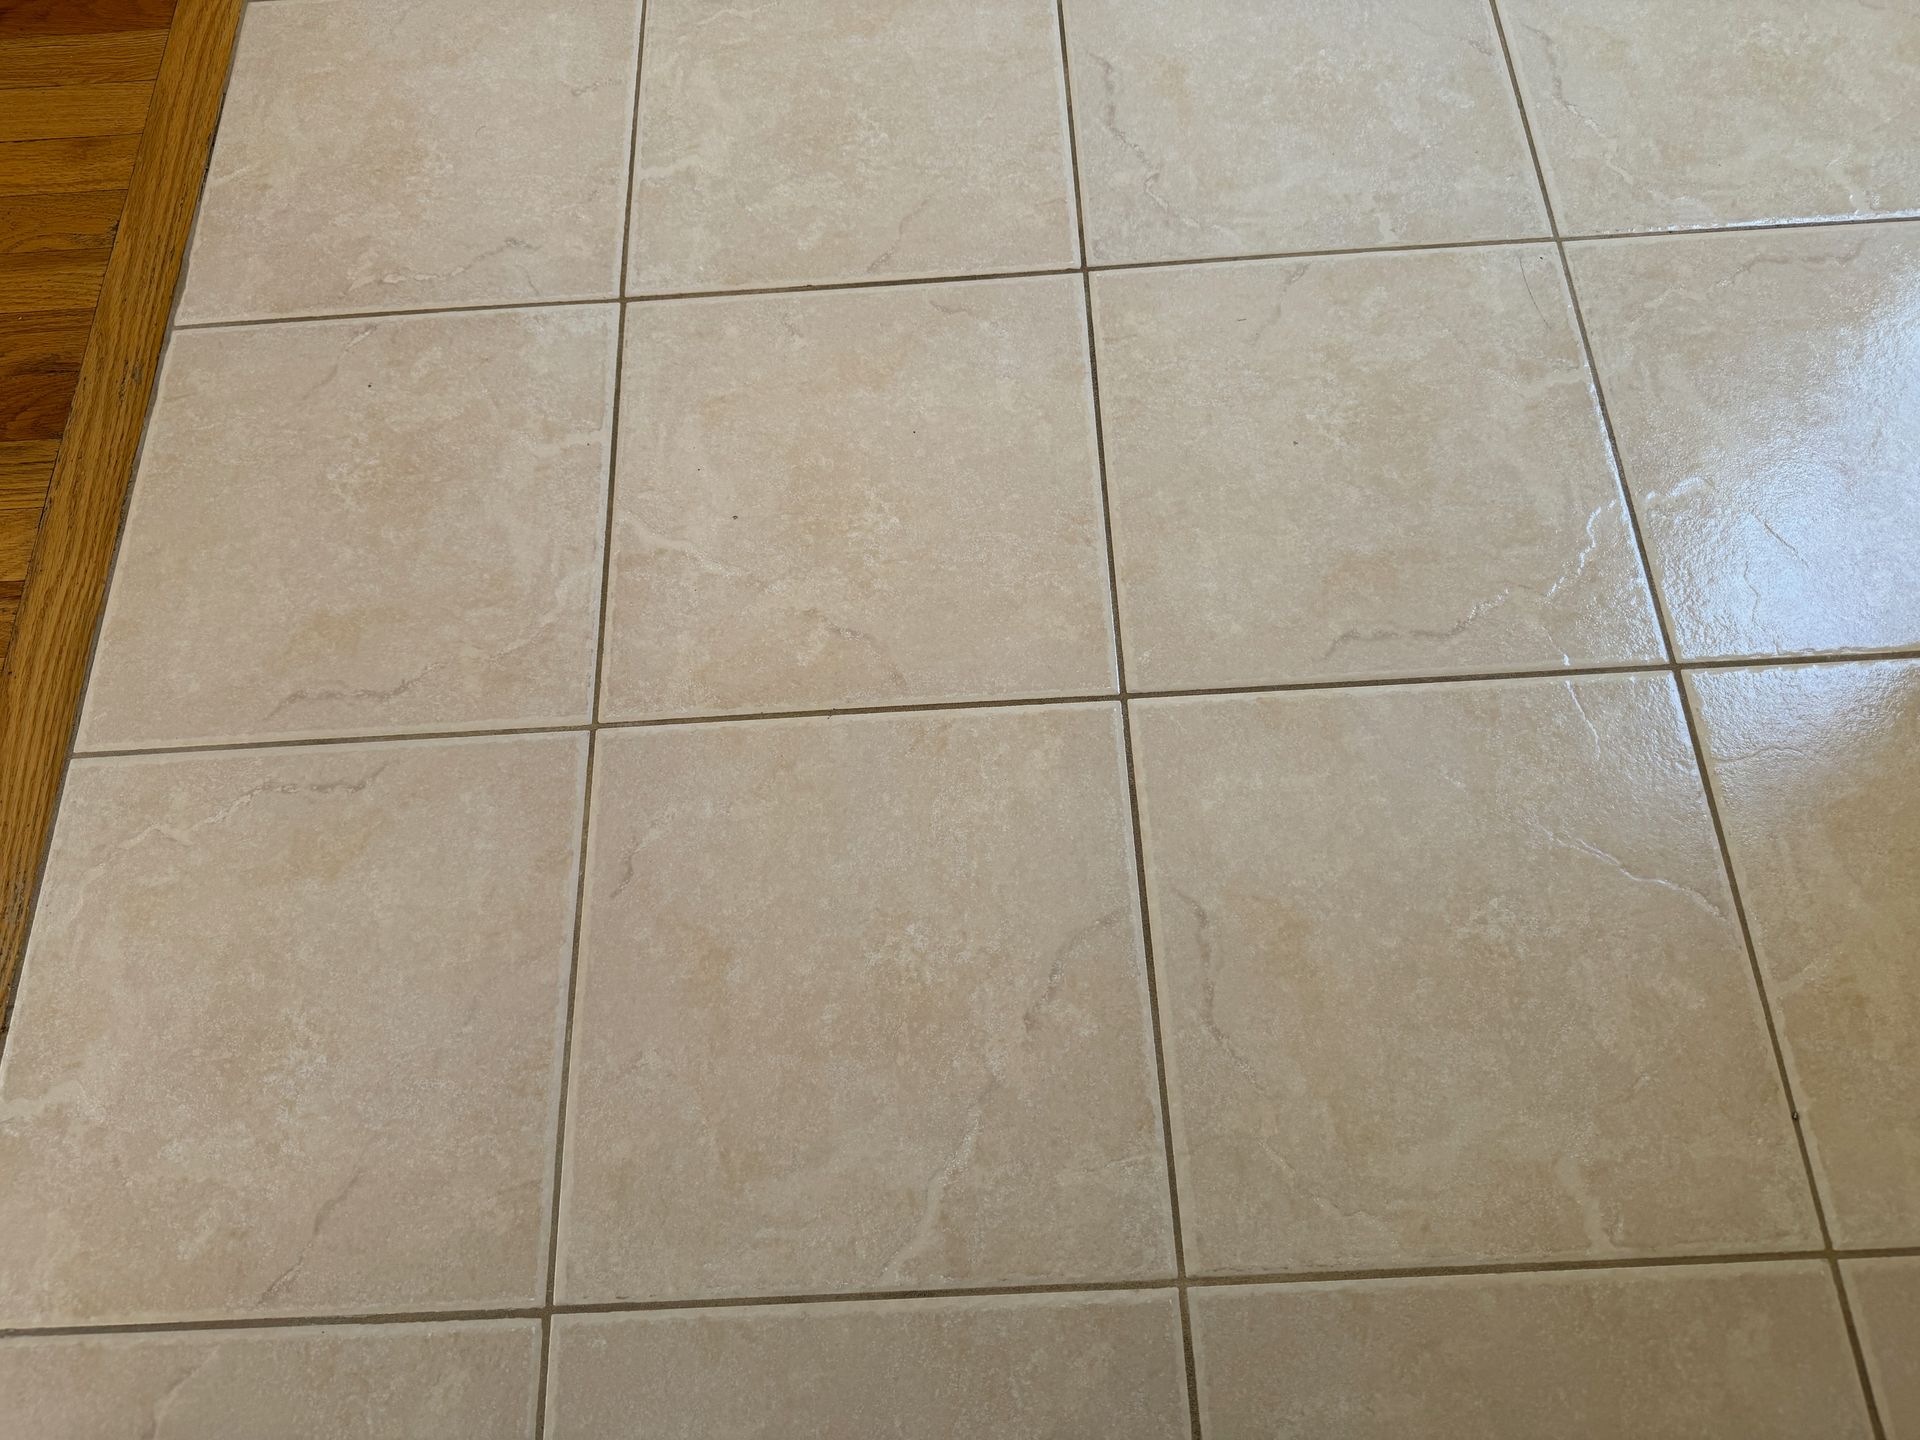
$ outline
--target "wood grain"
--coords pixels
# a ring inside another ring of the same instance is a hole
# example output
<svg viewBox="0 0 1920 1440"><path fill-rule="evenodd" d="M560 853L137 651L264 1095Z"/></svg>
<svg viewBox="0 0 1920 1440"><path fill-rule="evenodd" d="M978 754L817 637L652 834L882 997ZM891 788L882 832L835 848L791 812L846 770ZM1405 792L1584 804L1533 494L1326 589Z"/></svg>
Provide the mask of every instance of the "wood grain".
<svg viewBox="0 0 1920 1440"><path fill-rule="evenodd" d="M0 143L51 138L137 134L143 125L152 87L149 82L42 86L9 90L4 105L0 105Z"/></svg>
<svg viewBox="0 0 1920 1440"><path fill-rule="evenodd" d="M0 14L0 91L63 84L94 84L149 81L155 76L167 46L168 30L158 29L101 34L13 36L11 14Z"/></svg>
<svg viewBox="0 0 1920 1440"><path fill-rule="evenodd" d="M24 946L34 893L71 740L81 691L192 218L196 208L244 0L177 0L121 217L73 394L71 415L53 463L39 531L0 676L0 992L8 992ZM32 24L77 10L103 26L125 24L150 0L12 0ZM99 34L0 40L0 72L6 69L8 49L66 40L77 46L117 38L111 29ZM108 74L94 51L87 84L140 79L140 74ZM53 437L20 435L0 439L45 440Z"/></svg>

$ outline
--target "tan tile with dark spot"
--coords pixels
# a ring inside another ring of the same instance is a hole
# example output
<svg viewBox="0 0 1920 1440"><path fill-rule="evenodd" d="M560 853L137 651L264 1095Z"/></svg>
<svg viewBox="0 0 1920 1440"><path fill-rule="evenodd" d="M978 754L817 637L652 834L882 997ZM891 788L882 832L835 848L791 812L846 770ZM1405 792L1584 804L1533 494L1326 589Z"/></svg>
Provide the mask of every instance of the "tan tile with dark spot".
<svg viewBox="0 0 1920 1440"><path fill-rule="evenodd" d="M706 0L649 0L627 293L640 294L998 272L1075 265L1077 250L1057 21L1053 0L810 0L722 6Z"/></svg>
<svg viewBox="0 0 1920 1440"><path fill-rule="evenodd" d="M1734 866L1836 1244L1866 1247L1920 1245L1920 887L1920 661L1697 672L1689 678Z"/></svg>
<svg viewBox="0 0 1920 1440"><path fill-rule="evenodd" d="M1916 1440L1920 1435L1920 1256L1843 1261L1841 1266L1887 1440Z"/></svg>
<svg viewBox="0 0 1920 1440"><path fill-rule="evenodd" d="M394 1324L0 1341L0 1392L8 1396L7 1434L46 1440L413 1440L523 1440L532 1433L540 1337L536 1320L465 1323Z"/></svg>
<svg viewBox="0 0 1920 1440"><path fill-rule="evenodd" d="M79 733L81 749L580 723L590 718L610 440L616 318L612 307L570 307L211 330L176 335L160 381Z"/></svg>
<svg viewBox="0 0 1920 1440"><path fill-rule="evenodd" d="M629 309L603 715L611 719L1112 692L1115 681L1106 557L1081 285L1071 276L1034 279L650 304Z"/></svg>
<svg viewBox="0 0 1920 1440"><path fill-rule="evenodd" d="M1609 0L1498 0L1559 223L1570 234L1902 213L1920 209L1920 155L1910 138L1920 124L1920 7L1911 0L1840 0L1812 5L1795 0Z"/></svg>
<svg viewBox="0 0 1920 1440"><path fill-rule="evenodd" d="M640 4L633 0L277 0L247 11L197 222L178 319L195 322L525 301L608 298L618 293Z"/></svg>
<svg viewBox="0 0 1920 1440"><path fill-rule="evenodd" d="M1129 685L1152 689L1510 670L1660 659L1661 646L1555 255L1547 246L1318 259L1101 274L1094 282L1099 372Z"/></svg>
<svg viewBox="0 0 1920 1440"><path fill-rule="evenodd" d="M561 1217L559 1295L570 1301L785 1294L1169 1276L1173 1260L1117 711L1109 705L661 727L601 733L597 754Z"/></svg>
<svg viewBox="0 0 1920 1440"><path fill-rule="evenodd" d="M1196 1273L1244 1273L1760 1251L1818 1245L1819 1233L1673 682L1661 675L1137 702L1133 723L1187 1262Z"/></svg>
<svg viewBox="0 0 1920 1440"><path fill-rule="evenodd" d="M1090 260L1099 264L1391 244L1544 236L1549 228L1490 13L1480 0L1254 0L1068 0L1065 7Z"/></svg>
<svg viewBox="0 0 1920 1440"><path fill-rule="evenodd" d="M0 1325L66 1325L531 1305L543 1295L562 1008L571 935L586 744L575 735L80 761L68 778L0 1073Z"/></svg>
<svg viewBox="0 0 1920 1440"><path fill-rule="evenodd" d="M1818 1262L1782 1263L1195 1289L1192 1302L1204 1431L1209 1440L1302 1436L1320 1440L1697 1440L1866 1440L1871 1433L1830 1271Z"/></svg>
<svg viewBox="0 0 1920 1440"><path fill-rule="evenodd" d="M1914 563L1914 538L1920 535L1920 487L1913 480L1920 449L1920 227L1898 224L1587 243L1568 247L1621 454L1679 649L1689 659L1902 648L1920 642L1920 567Z"/></svg>
<svg viewBox="0 0 1920 1440"><path fill-rule="evenodd" d="M1046 1440L1070 1435L1106 1440L1187 1440L1188 1414L1178 1311L1171 1291L1153 1293L891 1301L858 1304L722 1308L671 1314L564 1316L555 1321L546 1434L554 1440L627 1440L641 1423L651 1440L816 1440L855 1435L876 1440Z"/></svg>

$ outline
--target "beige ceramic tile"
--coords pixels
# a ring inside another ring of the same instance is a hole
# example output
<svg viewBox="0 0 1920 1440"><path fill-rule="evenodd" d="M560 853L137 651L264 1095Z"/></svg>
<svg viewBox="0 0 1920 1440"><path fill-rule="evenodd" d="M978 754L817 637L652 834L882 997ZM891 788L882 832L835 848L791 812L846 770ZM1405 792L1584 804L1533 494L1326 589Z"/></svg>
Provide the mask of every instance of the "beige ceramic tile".
<svg viewBox="0 0 1920 1440"><path fill-rule="evenodd" d="M80 762L69 776L0 1076L0 1324L66 1324L520 1305L537 1300L543 1283L560 1013L568 961L585 745L577 736L547 736Z"/></svg>
<svg viewBox="0 0 1920 1440"><path fill-rule="evenodd" d="M687 1298L1170 1275L1171 1227L1148 1032L1117 715L1111 706L1075 706L603 731L598 757L567 1134L559 1283L565 1300Z"/></svg>
<svg viewBox="0 0 1920 1440"><path fill-rule="evenodd" d="M1912 541L1920 532L1920 487L1913 482L1920 432L1920 227L1899 224L1591 243L1568 247L1627 477L1645 528L1655 571L1682 655L1700 658L1900 647L1920 642L1920 576Z"/></svg>
<svg viewBox="0 0 1920 1440"><path fill-rule="evenodd" d="M651 0L647 21L628 293L651 293L1006 271L1075 264L1077 252L1057 22L1053 0L819 0L719 6L704 0Z"/></svg>
<svg viewBox="0 0 1920 1440"><path fill-rule="evenodd" d="M0 1392L8 1398L0 1433L43 1440L452 1440L524 1440L532 1431L540 1335L534 1320L465 1324L391 1325L0 1341Z"/></svg>
<svg viewBox="0 0 1920 1440"><path fill-rule="evenodd" d="M1837 0L1813 5L1800 0L1613 0L1499 0L1559 222L1570 233L1897 213L1920 208L1920 155L1910 138L1920 125L1920 7L1911 0Z"/></svg>
<svg viewBox="0 0 1920 1440"><path fill-rule="evenodd" d="M1698 673L1690 680L1728 841L1836 1243L1857 1246L1920 1245L1920 697L1920 661Z"/></svg>
<svg viewBox="0 0 1920 1440"><path fill-rule="evenodd" d="M1530 247L1166 269L1097 276L1094 287L1101 389L1129 683L1138 689L1534 668L1660 658L1659 638L1582 362L1559 264L1548 247Z"/></svg>
<svg viewBox="0 0 1920 1440"><path fill-rule="evenodd" d="M582 722L590 715L604 523L616 324L612 307L573 307L187 332L174 338L158 393L80 732L81 748Z"/></svg>
<svg viewBox="0 0 1920 1440"><path fill-rule="evenodd" d="M1809 1195L1673 684L1661 675L1146 702L1134 706L1134 733L1188 1265L1201 1274L1763 1250L1819 1244Z"/></svg>
<svg viewBox="0 0 1920 1440"><path fill-rule="evenodd" d="M611 719L1112 691L1113 647L1081 287L1072 277L636 305L629 315L603 714Z"/></svg>
<svg viewBox="0 0 1920 1440"><path fill-rule="evenodd" d="M517 301L611 297L618 289L640 0L277 0L248 8L201 208L178 318L202 321Z"/></svg>
<svg viewBox="0 0 1920 1440"><path fill-rule="evenodd" d="M1842 1262L1842 1267L1887 1440L1916 1440L1920 1435L1920 1256Z"/></svg>
<svg viewBox="0 0 1920 1440"><path fill-rule="evenodd" d="M1489 10L1481 0L1209 0L1171 5L1159 0L1066 0L1075 112L1090 258L1099 263L1375 245L1545 235L1548 224Z"/></svg>
<svg viewBox="0 0 1920 1440"><path fill-rule="evenodd" d="M671 1314L560 1317L555 1323L547 1431L550 1440L627 1440L641 1424L650 1440L805 1440L856 1435L874 1440L1012 1440L1083 1436L1114 1440L1187 1440L1188 1418L1178 1312L1171 1292L1106 1296L1053 1296L731 1308Z"/></svg>
<svg viewBox="0 0 1920 1440"><path fill-rule="evenodd" d="M1208 1440L1252 1440L1295 1435L1321 1440L1743 1440L1864 1440L1871 1434L1830 1271L1816 1262L1198 1289L1191 1295L1204 1428Z"/></svg>

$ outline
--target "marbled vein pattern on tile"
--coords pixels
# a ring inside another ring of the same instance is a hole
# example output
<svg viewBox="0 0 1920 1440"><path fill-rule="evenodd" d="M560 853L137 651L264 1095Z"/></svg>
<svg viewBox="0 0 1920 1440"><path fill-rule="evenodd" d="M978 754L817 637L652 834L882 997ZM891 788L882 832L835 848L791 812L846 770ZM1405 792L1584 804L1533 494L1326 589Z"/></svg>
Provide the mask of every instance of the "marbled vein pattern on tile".
<svg viewBox="0 0 1920 1440"><path fill-rule="evenodd" d="M617 293L640 0L280 0L248 9L196 230L179 319L193 322L515 301L605 298Z"/></svg>
<svg viewBox="0 0 1920 1440"><path fill-rule="evenodd" d="M1569 234L1907 213L1920 210L1920 148L1910 142L1920 122L1920 5L1910 0L1690 0L1683 5L1664 0L1499 0L1560 225Z"/></svg>
<svg viewBox="0 0 1920 1440"><path fill-rule="evenodd" d="M1054 0L784 0L724 7L706 0L650 0L628 292L637 294L1032 269L1075 264L1077 250Z"/></svg>
<svg viewBox="0 0 1920 1440"><path fill-rule="evenodd" d="M1920 661L1695 673L1689 679L1758 956L1765 975L1836 1244L1874 1247L1920 1244L1920 962Z"/></svg>
<svg viewBox="0 0 1920 1440"><path fill-rule="evenodd" d="M540 1338L536 1321L269 1329L202 1334L142 1335L0 1341L0 1393L7 1396L6 1434L43 1440L441 1440L523 1440L531 1431Z"/></svg>
<svg viewBox="0 0 1920 1440"><path fill-rule="evenodd" d="M602 733L596 775L561 1235L561 1296L568 1300L657 1299L1170 1275L1171 1225L1151 1061L1117 713L1107 705L673 727Z"/></svg>
<svg viewBox="0 0 1920 1440"><path fill-rule="evenodd" d="M78 1324L532 1303L542 1282L560 1009L566 982L585 746L575 735L79 762L69 779L0 1078L0 1324Z"/></svg>
<svg viewBox="0 0 1920 1440"><path fill-rule="evenodd" d="M1373 245L1539 236L1548 227L1489 12L1480 0L1070 0L1066 8L1090 261L1125 262Z"/></svg>
<svg viewBox="0 0 1920 1440"><path fill-rule="evenodd" d="M1660 659L1660 641L1580 353L1558 260L1542 247L1288 261L1100 275L1094 288L1107 458L1129 679L1134 688L1172 688L1533 668Z"/></svg>
<svg viewBox="0 0 1920 1440"><path fill-rule="evenodd" d="M1068 1435L1118 1440L1186 1440L1188 1426L1178 1312L1171 1292L1117 1296L1042 1296L904 1301L832 1306L731 1308L658 1315L565 1317L556 1321L548 1433L555 1440L628 1440L636 1416L646 1416L649 1440L823 1440L852 1434L877 1440L1047 1440Z"/></svg>
<svg viewBox="0 0 1920 1440"><path fill-rule="evenodd" d="M1207 1440L1255 1440L1294 1435L1318 1440L1537 1440L1544 1436L1615 1440L1864 1440L1871 1434L1835 1292L1825 1266L1806 1262L1771 1266L1710 1266L1511 1276L1477 1276L1195 1290L1192 1302Z"/></svg>
<svg viewBox="0 0 1920 1440"><path fill-rule="evenodd" d="M1890 224L1573 245L1569 251L1630 487L1638 503L1656 573L1683 658L1718 658L1908 647L1920 641L1920 308L1920 226Z"/></svg>
<svg viewBox="0 0 1920 1440"><path fill-rule="evenodd" d="M609 612L604 719L1107 692L1116 683L1081 288L1071 277L681 302L634 307L629 319Z"/></svg>
<svg viewBox="0 0 1920 1440"><path fill-rule="evenodd" d="M1672 681L1636 676L1137 703L1134 728L1188 1265L1202 1274L1791 1249L1819 1242L1810 1200Z"/></svg>
<svg viewBox="0 0 1920 1440"><path fill-rule="evenodd" d="M590 712L609 444L616 314L611 306L358 320L192 332L174 338L161 381L81 727L82 749L586 721Z"/></svg>

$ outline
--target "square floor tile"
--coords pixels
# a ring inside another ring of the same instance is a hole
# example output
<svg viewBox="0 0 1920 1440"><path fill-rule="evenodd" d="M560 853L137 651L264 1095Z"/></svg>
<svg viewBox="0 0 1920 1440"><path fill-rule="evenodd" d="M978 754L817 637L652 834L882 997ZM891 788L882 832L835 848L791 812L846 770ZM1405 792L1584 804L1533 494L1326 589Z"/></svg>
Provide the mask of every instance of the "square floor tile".
<svg viewBox="0 0 1920 1440"><path fill-rule="evenodd" d="M590 715L603 543L616 324L612 307L572 307L184 332L174 338L161 379L79 734L83 748L584 722Z"/></svg>
<svg viewBox="0 0 1920 1440"><path fill-rule="evenodd" d="M1621 455L1680 652L1690 658L1867 650L1920 643L1919 487L1914 478L1920 426L1920 228L1900 224L1589 243L1568 247Z"/></svg>
<svg viewBox="0 0 1920 1440"><path fill-rule="evenodd" d="M1881 1417L1889 1440L1916 1440L1920 1435L1920 1256L1847 1261L1841 1264Z"/></svg>
<svg viewBox="0 0 1920 1440"><path fill-rule="evenodd" d="M560 1295L570 1301L785 1294L1170 1275L1172 1235L1148 1027L1118 717L1110 705L664 727L602 733L596 768L561 1220Z"/></svg>
<svg viewBox="0 0 1920 1440"><path fill-rule="evenodd" d="M562 1002L567 976L586 746L578 736L539 736L79 762L68 777L0 1077L0 1327L531 1305L543 1288Z"/></svg>
<svg viewBox="0 0 1920 1440"><path fill-rule="evenodd" d="M1920 886L1920 661L1697 673L1689 678L1728 842L1835 1241L1850 1246L1920 1246Z"/></svg>
<svg viewBox="0 0 1920 1440"><path fill-rule="evenodd" d="M985 1440L1086 1436L1112 1440L1186 1440L1189 1430L1178 1311L1172 1292L1101 1296L1038 1296L727 1308L669 1314L556 1317L546 1434L554 1440L628 1440L640 1425L650 1440L803 1439L845 1436Z"/></svg>
<svg viewBox="0 0 1920 1440"><path fill-rule="evenodd" d="M1094 287L1099 369L1129 685L1140 689L1449 673L1660 659L1660 641L1582 360L1559 263L1547 246L1193 267L1098 275Z"/></svg>
<svg viewBox="0 0 1920 1440"><path fill-rule="evenodd" d="M763 296L637 305L629 311L603 715L620 718L1110 692L1114 687L1113 639L1081 287L1072 276L795 296Z"/></svg>
<svg viewBox="0 0 1920 1440"><path fill-rule="evenodd" d="M76 1440L483 1440L524 1440L532 1431L541 1330L534 1320L462 1324L398 1324L0 1341L0 1392L8 1397L8 1422L18 1435Z"/></svg>
<svg viewBox="0 0 1920 1440"><path fill-rule="evenodd" d="M1609 0L1499 0L1518 74L1560 225L1572 233L1895 213L1920 209L1920 154L1910 140L1920 125L1920 88L1913 83L1920 58L1920 10L1911 1L1807 4L1799 0Z"/></svg>
<svg viewBox="0 0 1920 1440"><path fill-rule="evenodd" d="M628 293L650 293L998 272L1078 263L1057 17L1053 0L841 0L718 6L707 0L649 0Z"/></svg>
<svg viewBox="0 0 1920 1440"><path fill-rule="evenodd" d="M1482 0L1398 0L1357 5L1348 0L1066 0L1074 111L1091 262L1123 262L1375 245L1546 235L1547 223L1520 119L1489 12Z"/></svg>
<svg viewBox="0 0 1920 1440"><path fill-rule="evenodd" d="M193 322L517 301L606 298L618 292L640 0L277 0L248 8L200 210L178 319Z"/></svg>
<svg viewBox="0 0 1920 1440"><path fill-rule="evenodd" d="M1549 1436L1626 1440L1864 1440L1871 1434L1831 1273L1817 1262L1786 1263L1195 1289L1191 1299L1205 1435L1211 1440L1260 1440L1283 1435L1328 1440L1531 1440Z"/></svg>
<svg viewBox="0 0 1920 1440"><path fill-rule="evenodd" d="M1673 683L1661 675L1139 702L1134 732L1187 1261L1194 1271L1238 1273L1771 1250L1819 1244L1810 1197Z"/></svg>

